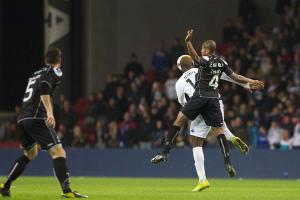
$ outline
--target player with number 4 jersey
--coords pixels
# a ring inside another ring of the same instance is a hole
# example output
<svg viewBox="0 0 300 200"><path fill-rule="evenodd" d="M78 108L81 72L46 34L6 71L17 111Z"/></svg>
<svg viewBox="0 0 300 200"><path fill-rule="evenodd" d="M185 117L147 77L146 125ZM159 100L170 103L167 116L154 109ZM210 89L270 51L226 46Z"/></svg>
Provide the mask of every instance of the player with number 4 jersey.
<svg viewBox="0 0 300 200"><path fill-rule="evenodd" d="M211 127L206 124L201 114L195 119L191 122L190 126L189 137L192 147L195 164L196 171L198 175L199 181L196 187L191 191L201 191L209 187L210 185L207 179L206 179L204 163L204 157L203 150L202 146L205 139L211 130ZM181 66L181 60L190 57L189 55L183 55L178 58L177 62L177 66L183 73L176 83L176 92L179 103L183 106L193 95L196 88L196 77L198 73L198 68L191 68L194 66L186 67ZM227 140L232 142L244 155L248 154L249 150L248 146L238 137L234 136L231 132L227 127L225 121L223 127L225 136ZM251 89L249 84L241 84L233 80L229 77L223 73L220 78L229 82L237 84L247 89ZM220 104L223 117L224 117L224 108L222 100L220 98Z"/></svg>
<svg viewBox="0 0 300 200"><path fill-rule="evenodd" d="M222 73L224 73L236 82L243 84L251 84L253 89L262 89L264 86L263 82L257 80L253 80L237 74L235 74L224 60L215 54L216 48L216 43L212 40L203 41L201 48L201 56L199 56L193 47L191 41L193 30L189 30L185 39L188 51L190 56L185 57L181 62L185 67L189 67L195 64L198 68L197 80L196 81L195 91L189 101L184 106L180 112L179 112L175 121L168 131L167 137L162 152L153 158L151 162L156 164L168 160L168 155L174 140L180 130L188 120L194 120L200 113L206 124L206 125L211 126L212 131L217 137L225 163L225 168L229 176L232 177L236 175L235 171L231 163L229 155L229 150L225 135L224 134L224 121L219 100L219 90L218 92L219 79Z"/></svg>

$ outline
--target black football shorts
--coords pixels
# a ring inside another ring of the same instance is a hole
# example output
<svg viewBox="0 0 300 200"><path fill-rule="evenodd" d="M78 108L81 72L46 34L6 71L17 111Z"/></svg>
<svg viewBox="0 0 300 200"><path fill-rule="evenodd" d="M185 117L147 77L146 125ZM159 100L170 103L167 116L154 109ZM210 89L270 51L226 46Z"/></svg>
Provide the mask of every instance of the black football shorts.
<svg viewBox="0 0 300 200"><path fill-rule="evenodd" d="M198 92L196 91L192 97L184 106L181 111L189 120L193 120L200 114L201 114L206 124L206 125L214 127L222 127L224 122L222 121L224 121L219 100L219 98L214 98L204 97L200 96Z"/></svg>
<svg viewBox="0 0 300 200"><path fill-rule="evenodd" d="M44 119L26 119L18 121L18 125L21 130L21 141L22 145L25 150L31 149L34 145L38 143L41 146L42 150L48 150L55 146L59 144L61 144L61 142L54 129L53 128L49 128L47 127Z"/></svg>

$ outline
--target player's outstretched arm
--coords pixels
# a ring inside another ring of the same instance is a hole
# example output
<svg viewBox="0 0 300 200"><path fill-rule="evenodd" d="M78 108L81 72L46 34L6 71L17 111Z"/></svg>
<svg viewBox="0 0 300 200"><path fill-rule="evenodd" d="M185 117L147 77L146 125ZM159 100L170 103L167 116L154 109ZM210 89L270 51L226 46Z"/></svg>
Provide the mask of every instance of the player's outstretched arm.
<svg viewBox="0 0 300 200"><path fill-rule="evenodd" d="M199 61L200 59L200 58L193 46L191 42L192 37L193 33L193 29L189 29L191 30L188 30L186 35L185 40L187 47L188 52L190 56L191 56L193 60L195 60Z"/></svg>
<svg viewBox="0 0 300 200"><path fill-rule="evenodd" d="M251 79L235 73L233 72L229 77L238 82L242 84L244 84L249 83L250 89L256 90L263 89L264 87L264 83L262 81L256 80Z"/></svg>
<svg viewBox="0 0 300 200"><path fill-rule="evenodd" d="M234 80L228 76L224 73L223 72L220 79L225 80L225 81L233 83L241 86L247 89L250 89L250 85L247 81L247 83L241 83Z"/></svg>

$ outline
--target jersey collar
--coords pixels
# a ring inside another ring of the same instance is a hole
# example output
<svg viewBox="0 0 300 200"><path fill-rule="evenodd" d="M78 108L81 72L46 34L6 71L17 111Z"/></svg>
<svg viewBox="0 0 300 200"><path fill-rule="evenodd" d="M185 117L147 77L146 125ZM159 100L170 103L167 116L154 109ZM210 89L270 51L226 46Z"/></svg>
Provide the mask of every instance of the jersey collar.
<svg viewBox="0 0 300 200"><path fill-rule="evenodd" d="M193 66L192 68L184 72L183 71L183 75L190 73L192 70L193 72Z"/></svg>

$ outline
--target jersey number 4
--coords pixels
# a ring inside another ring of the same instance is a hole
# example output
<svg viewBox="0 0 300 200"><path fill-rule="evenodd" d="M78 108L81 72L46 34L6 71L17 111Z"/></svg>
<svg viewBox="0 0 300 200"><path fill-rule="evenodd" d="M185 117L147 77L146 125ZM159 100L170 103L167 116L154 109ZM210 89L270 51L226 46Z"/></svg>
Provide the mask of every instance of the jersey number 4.
<svg viewBox="0 0 300 200"><path fill-rule="evenodd" d="M23 100L23 102L26 102L27 101L32 97L33 91L32 85L35 84L36 80L37 79L34 79L30 78L28 82L27 86Z"/></svg>
<svg viewBox="0 0 300 200"><path fill-rule="evenodd" d="M219 75L217 73L216 76L215 74L209 83L209 86L213 87L215 90L218 86L219 79Z"/></svg>

